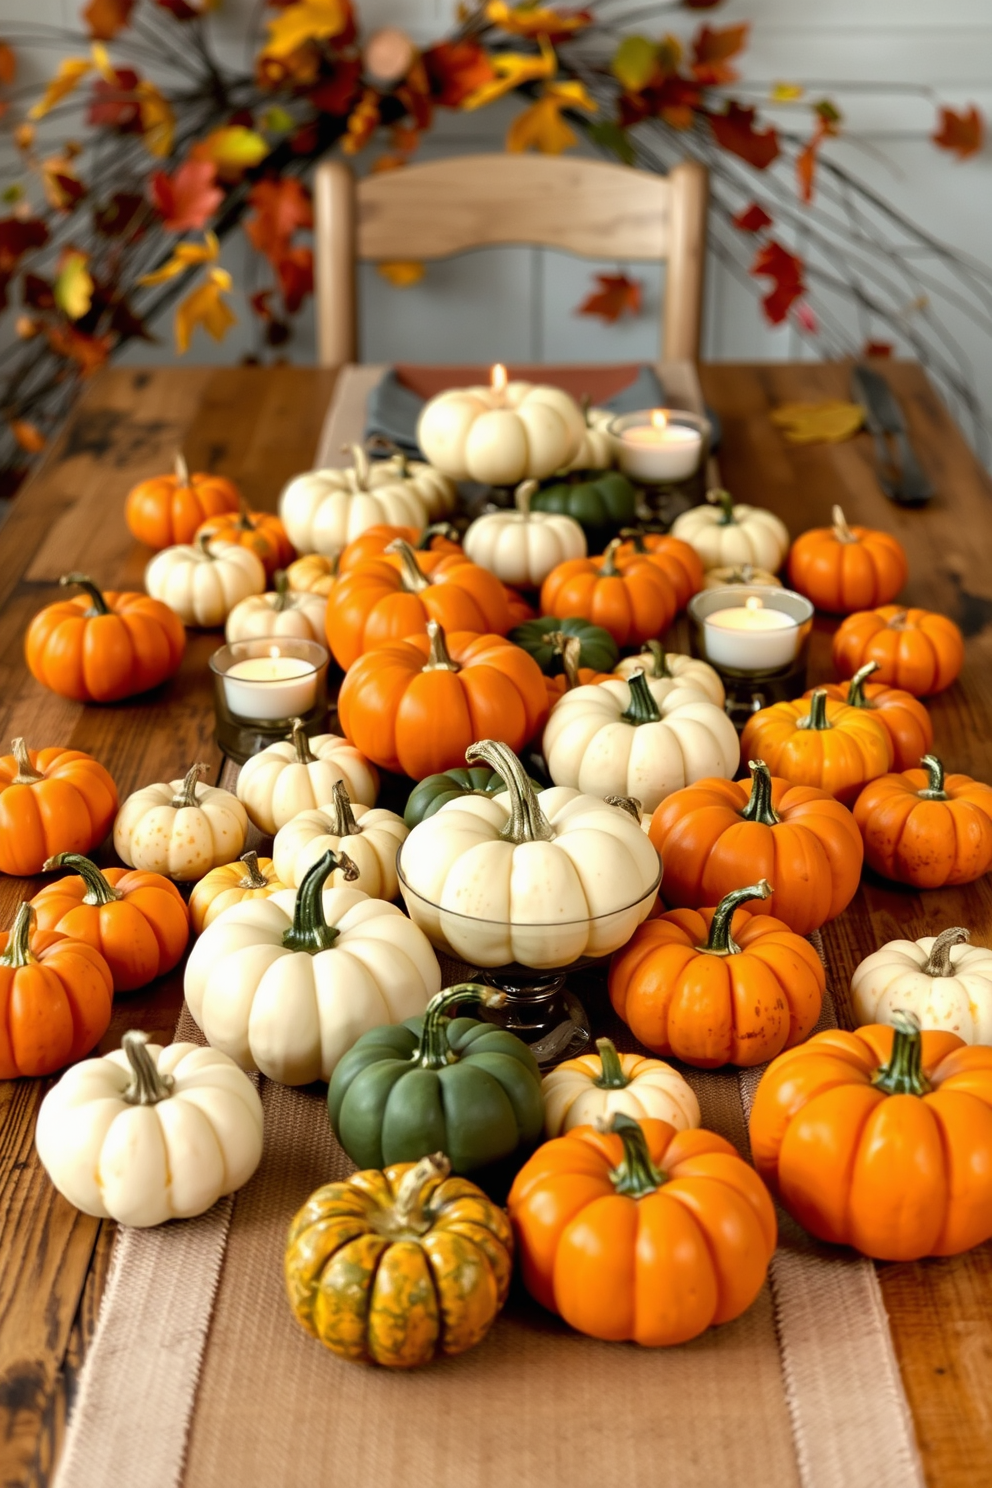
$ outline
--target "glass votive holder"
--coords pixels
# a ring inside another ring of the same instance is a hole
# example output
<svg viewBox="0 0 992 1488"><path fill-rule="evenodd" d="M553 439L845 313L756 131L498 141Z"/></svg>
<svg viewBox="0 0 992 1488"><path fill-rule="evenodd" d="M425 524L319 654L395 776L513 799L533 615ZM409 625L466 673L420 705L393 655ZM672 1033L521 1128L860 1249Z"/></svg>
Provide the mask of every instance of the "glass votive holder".
<svg viewBox="0 0 992 1488"><path fill-rule="evenodd" d="M619 415L612 420L608 429L618 443L617 462L621 470L641 487L637 513L640 520L658 521L667 528L676 517L702 499L707 482L705 476L713 427L708 419L686 410L665 408L643 410Z"/></svg>
<svg viewBox="0 0 992 1488"><path fill-rule="evenodd" d="M221 750L240 764L272 743L287 737L295 719L301 719L309 732L319 732L327 713L326 675L329 658L328 650L318 642L288 637L266 637L230 643L219 648L209 659L214 682L215 738Z"/></svg>
<svg viewBox="0 0 992 1488"><path fill-rule="evenodd" d="M815 607L803 596L788 589L763 585L737 584L703 590L692 597L688 606L693 654L710 663L718 671L726 691L726 712L741 729L752 713L775 702L799 697L806 688L807 654Z"/></svg>

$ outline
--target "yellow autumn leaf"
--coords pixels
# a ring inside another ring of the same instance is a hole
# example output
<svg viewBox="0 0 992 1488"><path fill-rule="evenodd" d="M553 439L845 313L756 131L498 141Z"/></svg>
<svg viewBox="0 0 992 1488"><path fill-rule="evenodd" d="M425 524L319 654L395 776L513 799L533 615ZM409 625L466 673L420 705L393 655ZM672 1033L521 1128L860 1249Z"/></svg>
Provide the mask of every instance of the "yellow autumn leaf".
<svg viewBox="0 0 992 1488"><path fill-rule="evenodd" d="M588 13L561 14L550 7L526 3L514 6L507 4L505 0L490 0L485 9L486 18L492 24L508 32L525 36L554 35L558 36L585 28L592 22Z"/></svg>
<svg viewBox="0 0 992 1488"><path fill-rule="evenodd" d="M177 244L170 259L158 269L142 277L138 282L143 285L156 285L167 281L181 274L193 266L215 262L219 255L220 249L219 240L213 232L207 231L203 244L184 242Z"/></svg>
<svg viewBox="0 0 992 1488"><path fill-rule="evenodd" d="M507 52L490 54L490 61L496 74L495 78L481 86L462 101L461 108L466 111L471 111L485 106L515 89L522 83L543 78L553 78L557 69L557 60L553 49L545 37L540 36L540 55Z"/></svg>
<svg viewBox="0 0 992 1488"><path fill-rule="evenodd" d="M42 97L28 112L28 118L37 120L43 117L64 98L73 92L81 80L91 69L92 65L90 58L76 58L62 60L55 76L49 81Z"/></svg>
<svg viewBox="0 0 992 1488"><path fill-rule="evenodd" d="M396 288L408 288L420 282L424 277L426 270L424 262L416 261L384 261L377 264L377 271L380 276Z"/></svg>
<svg viewBox="0 0 992 1488"><path fill-rule="evenodd" d="M348 19L348 10L342 0L301 0L280 11L269 23L269 38L262 55L278 59L286 57L309 40L324 40L339 34L344 30Z"/></svg>
<svg viewBox="0 0 992 1488"><path fill-rule="evenodd" d="M857 433L863 423L864 411L860 405L838 400L824 400L820 402L800 402L781 405L769 414L771 422L782 431L787 444L802 445L823 442L829 443L842 442Z"/></svg>
<svg viewBox="0 0 992 1488"><path fill-rule="evenodd" d="M804 95L804 89L801 85L785 82L779 82L772 85L769 96L771 103L786 103L800 100Z"/></svg>
<svg viewBox="0 0 992 1488"><path fill-rule="evenodd" d="M242 125L234 125L217 129L195 145L191 152L191 158L212 161L222 171L234 172L246 170L259 164L270 152L270 145L260 134Z"/></svg>
<svg viewBox="0 0 992 1488"><path fill-rule="evenodd" d="M134 89L139 101L142 129L145 146L154 157L164 158L171 154L175 130L175 115L169 103L152 82L141 80Z"/></svg>
<svg viewBox="0 0 992 1488"><path fill-rule="evenodd" d="M598 105L588 94L583 84L578 81L546 84L541 98L517 116L510 126L506 138L506 149L513 154L533 150L548 154L559 154L577 143L577 136L560 115L563 108L580 108L589 112L597 112Z"/></svg>
<svg viewBox="0 0 992 1488"><path fill-rule="evenodd" d="M56 304L71 320L80 320L91 308L94 283L88 271L88 255L80 251L72 250L65 254L54 283L53 291Z"/></svg>
<svg viewBox="0 0 992 1488"><path fill-rule="evenodd" d="M200 324L215 341L221 341L232 326L237 323L237 318L222 296L233 287L231 276L225 269L214 268L209 271L207 278L183 300L177 308L175 319L175 335L177 350L182 355L188 350L193 332Z"/></svg>
<svg viewBox="0 0 992 1488"><path fill-rule="evenodd" d="M111 63L107 48L100 42L94 42L91 48L91 54L93 65L100 74L104 81L113 86L117 85L117 74Z"/></svg>

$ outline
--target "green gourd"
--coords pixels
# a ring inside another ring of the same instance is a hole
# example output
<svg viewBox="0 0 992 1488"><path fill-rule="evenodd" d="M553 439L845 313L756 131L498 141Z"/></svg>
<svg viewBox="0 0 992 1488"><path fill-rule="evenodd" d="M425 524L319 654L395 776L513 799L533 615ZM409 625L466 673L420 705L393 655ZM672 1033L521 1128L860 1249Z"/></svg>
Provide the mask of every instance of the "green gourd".
<svg viewBox="0 0 992 1488"><path fill-rule="evenodd" d="M404 822L411 829L432 815L447 803L464 796L493 795L507 789L502 777L487 767L455 767L447 771L427 776L414 787L409 796L404 812ZM536 790L542 788L533 781Z"/></svg>
<svg viewBox="0 0 992 1488"><path fill-rule="evenodd" d="M531 510L570 515L584 527L601 536L605 531L613 532L620 527L629 525L634 521L638 491L625 475L616 470L596 473L583 473L571 478L553 481L535 492L531 499Z"/></svg>
<svg viewBox="0 0 992 1488"><path fill-rule="evenodd" d="M554 637L559 633L576 638L581 641L576 666L606 673L612 672L619 662L619 648L609 632L587 620L577 617L561 619L545 616L524 622L509 632L508 639L529 653L546 675L560 675L564 668L561 646L555 644Z"/></svg>

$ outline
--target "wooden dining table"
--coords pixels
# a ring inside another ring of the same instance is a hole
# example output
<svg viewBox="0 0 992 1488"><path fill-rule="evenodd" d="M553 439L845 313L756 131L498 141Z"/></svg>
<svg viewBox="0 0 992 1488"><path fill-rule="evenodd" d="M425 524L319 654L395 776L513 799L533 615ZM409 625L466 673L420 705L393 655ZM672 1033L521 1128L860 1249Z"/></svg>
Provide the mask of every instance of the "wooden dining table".
<svg viewBox="0 0 992 1488"><path fill-rule="evenodd" d="M129 535L123 519L124 494L140 478L168 468L181 447L191 468L223 473L236 481L252 507L273 510L284 482L311 462L335 381L335 371L281 366L102 371L88 386L62 432L0 529L0 742L23 735L34 748L56 743L92 752L110 769L122 796L153 780L174 778L200 759L216 781L223 763L214 741L208 658L218 642L215 633L191 632L182 669L173 682L144 697L110 707L85 707L48 693L28 674L23 653L24 632L36 611L58 596L58 577L69 570L86 572L108 589L140 589L148 553ZM837 502L851 522L886 528L901 539L910 559L905 602L941 611L957 620L966 635L966 663L958 683L931 701L937 748L948 768L989 780L992 771L992 483L917 364L880 362L907 415L910 437L937 493L925 509L901 509L886 499L877 481L867 434L836 444L789 447L768 416L779 403L847 396L850 368L839 363L702 366L704 396L722 421L721 478L737 499L773 509L796 534L812 525L826 525ZM0 1488L50 1483L110 1265L116 1226L82 1215L56 1193L34 1153L37 1108L51 1080L0 1081ZM880 1265L877 1270L930 1488L976 1488L992 1476L992 1243L951 1259ZM840 1017L850 1027L849 978L859 960L885 941L965 924L976 943L992 945L992 880L920 895L867 876L852 905L823 931L830 981ZM144 990L118 998L101 1050L117 1047L126 1028L141 1027L158 1040L170 1041L182 1001L181 969ZM810 653L810 682L830 679L831 620L817 617ZM35 893L41 882L0 876L0 925L10 925L17 903Z"/></svg>

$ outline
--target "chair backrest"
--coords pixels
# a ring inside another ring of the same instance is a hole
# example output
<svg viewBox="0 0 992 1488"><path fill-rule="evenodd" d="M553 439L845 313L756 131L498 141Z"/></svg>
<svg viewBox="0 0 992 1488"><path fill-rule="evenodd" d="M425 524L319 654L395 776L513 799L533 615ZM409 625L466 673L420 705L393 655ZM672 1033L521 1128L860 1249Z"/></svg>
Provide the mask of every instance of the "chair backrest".
<svg viewBox="0 0 992 1488"><path fill-rule="evenodd" d="M442 258L470 248L501 244L525 244L559 249L596 260L633 259L668 261L660 336L664 361L698 359L706 237L708 175L698 162L685 162L664 176L594 160L515 154L459 156L368 176L356 182L346 164L333 158L319 165L315 181L315 267L319 361L329 367L356 359L355 261L428 260Z"/></svg>

